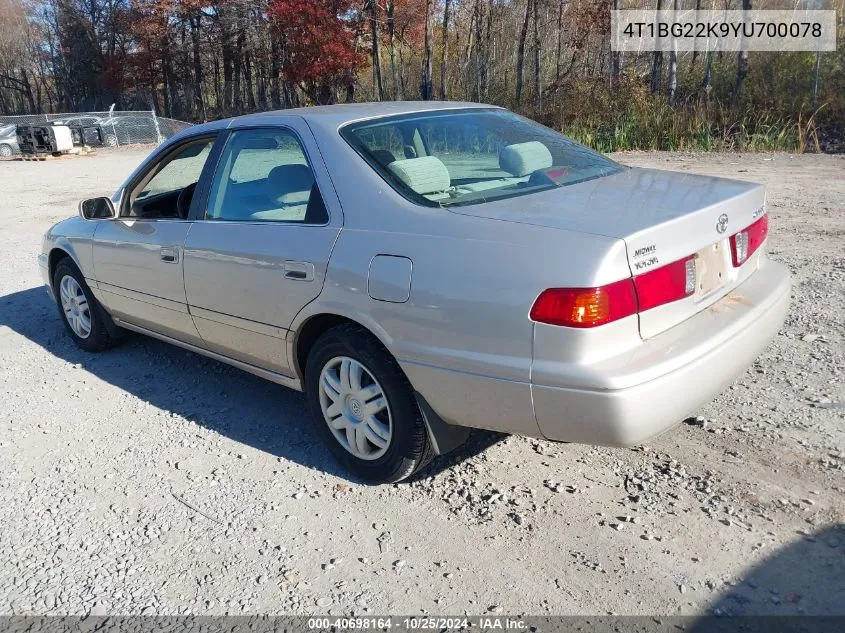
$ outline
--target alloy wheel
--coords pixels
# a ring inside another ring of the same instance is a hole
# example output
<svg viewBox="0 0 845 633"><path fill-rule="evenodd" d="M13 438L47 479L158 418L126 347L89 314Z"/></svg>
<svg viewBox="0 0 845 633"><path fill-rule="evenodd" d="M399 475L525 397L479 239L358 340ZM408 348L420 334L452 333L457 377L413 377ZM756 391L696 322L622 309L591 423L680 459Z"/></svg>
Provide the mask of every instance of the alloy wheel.
<svg viewBox="0 0 845 633"><path fill-rule="evenodd" d="M60 282L60 298L66 319L73 332L80 338L85 339L91 334L91 316L88 301L80 284L71 275L65 275Z"/></svg>

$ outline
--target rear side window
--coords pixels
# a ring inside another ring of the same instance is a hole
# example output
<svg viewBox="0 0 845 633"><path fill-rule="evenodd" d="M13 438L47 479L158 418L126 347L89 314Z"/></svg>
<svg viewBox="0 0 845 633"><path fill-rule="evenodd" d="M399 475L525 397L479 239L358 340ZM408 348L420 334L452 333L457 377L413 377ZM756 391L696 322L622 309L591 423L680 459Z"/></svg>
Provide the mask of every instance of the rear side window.
<svg viewBox="0 0 845 633"><path fill-rule="evenodd" d="M256 129L236 131L231 134L219 162L212 184L206 219L231 221L324 224L328 222L328 215L303 147L292 131L280 129Z"/></svg>
<svg viewBox="0 0 845 633"><path fill-rule="evenodd" d="M400 193L413 201L426 206L468 205L527 194L586 181L618 172L624 168L599 154L545 127L505 110L471 109L430 112L375 119L347 125L340 130L341 135Z"/></svg>

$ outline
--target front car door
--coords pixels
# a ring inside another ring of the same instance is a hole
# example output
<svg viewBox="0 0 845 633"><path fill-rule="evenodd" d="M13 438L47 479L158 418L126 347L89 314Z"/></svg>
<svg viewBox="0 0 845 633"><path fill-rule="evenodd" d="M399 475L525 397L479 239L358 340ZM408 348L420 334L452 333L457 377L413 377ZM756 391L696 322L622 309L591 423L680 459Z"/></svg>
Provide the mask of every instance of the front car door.
<svg viewBox="0 0 845 633"><path fill-rule="evenodd" d="M284 125L231 129L207 192L201 194L207 199L184 245L184 265L187 299L196 327L209 350L288 376L294 375L287 354L286 340L289 326L302 307L320 295L331 251L343 222L339 203L310 130L300 117L284 117Z"/></svg>
<svg viewBox="0 0 845 633"><path fill-rule="evenodd" d="M183 276L182 247L191 225L188 218L193 200L193 193L213 153L217 134L211 134L185 140L164 153L136 175L124 191L116 218L101 222L94 235L93 265L98 287L98 297L112 315L118 319L194 345L203 345L188 311Z"/></svg>

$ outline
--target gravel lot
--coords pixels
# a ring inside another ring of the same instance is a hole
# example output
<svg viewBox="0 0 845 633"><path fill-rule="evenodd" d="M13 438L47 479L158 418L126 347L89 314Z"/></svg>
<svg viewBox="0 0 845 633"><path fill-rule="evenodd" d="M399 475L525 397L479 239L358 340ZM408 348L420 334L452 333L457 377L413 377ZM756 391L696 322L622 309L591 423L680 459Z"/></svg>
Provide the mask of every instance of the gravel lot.
<svg viewBox="0 0 845 633"><path fill-rule="evenodd" d="M0 162L0 488L0 614L354 613L699 614L845 614L845 212L845 156L627 154L617 157L625 163L733 177L766 183L772 223L771 254L790 267L795 282L791 315L777 339L735 385L683 424L647 446L630 450L595 448L478 433L457 453L440 460L414 483L370 488L348 481L310 428L303 396L202 357L138 336L102 356L81 353L64 333L56 309L39 282L36 260L44 230L73 211L79 198L111 192L145 154L136 150L40 163Z"/></svg>

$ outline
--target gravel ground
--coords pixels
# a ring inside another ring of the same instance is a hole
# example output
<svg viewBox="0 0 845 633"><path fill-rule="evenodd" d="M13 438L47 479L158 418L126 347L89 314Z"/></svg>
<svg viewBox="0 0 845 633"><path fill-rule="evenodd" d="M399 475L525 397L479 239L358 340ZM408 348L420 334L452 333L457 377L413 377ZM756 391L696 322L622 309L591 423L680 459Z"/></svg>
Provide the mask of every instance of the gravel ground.
<svg viewBox="0 0 845 633"><path fill-rule="evenodd" d="M111 192L143 155L139 150L41 163L0 162L0 563L0 614L470 613L583 614L845 614L845 232L845 156L627 154L617 157L627 163L761 181L768 186L772 228L769 251L795 275L792 311L777 339L732 387L683 424L646 446L630 450L585 447L482 433L410 484L369 488L348 480L310 429L303 396L201 357L137 335L109 353L93 356L79 351L64 333L55 308L40 284L36 262L41 235L52 223L74 212L79 197Z"/></svg>

